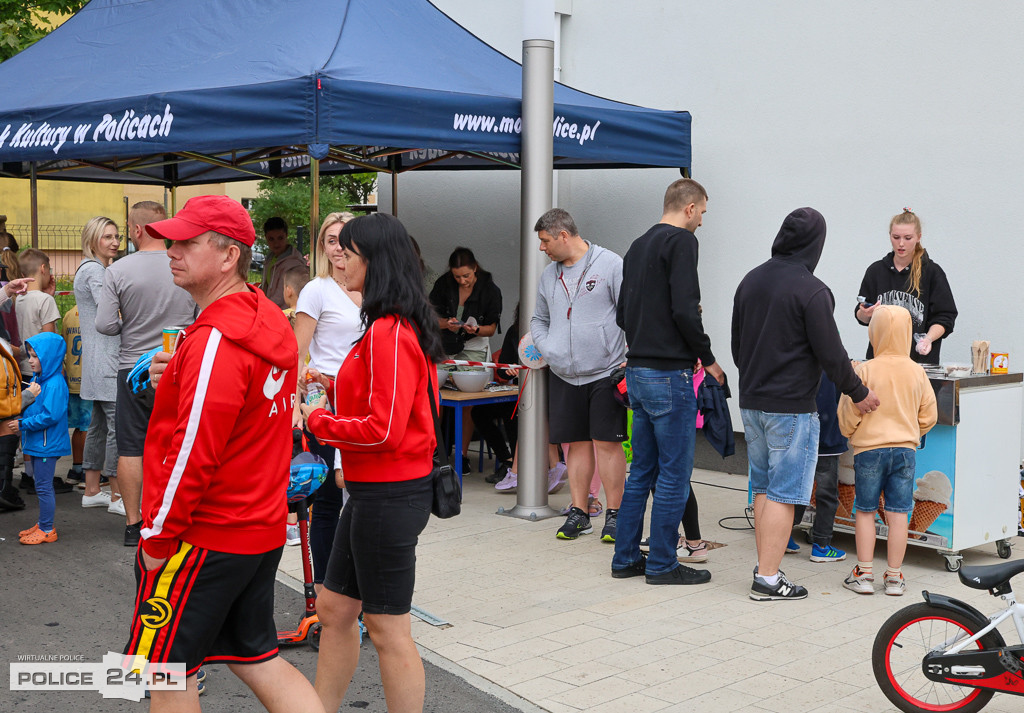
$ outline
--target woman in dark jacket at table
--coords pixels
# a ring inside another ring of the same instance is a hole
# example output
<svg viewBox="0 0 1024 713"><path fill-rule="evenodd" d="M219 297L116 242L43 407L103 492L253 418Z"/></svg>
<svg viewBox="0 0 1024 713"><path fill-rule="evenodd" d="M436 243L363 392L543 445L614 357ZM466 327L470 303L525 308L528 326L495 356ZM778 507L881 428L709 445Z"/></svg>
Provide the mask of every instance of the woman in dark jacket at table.
<svg viewBox="0 0 1024 713"><path fill-rule="evenodd" d="M437 279L430 293L430 300L438 314L443 346L448 358L481 361L486 357L488 338L496 333L502 309L502 296L490 273L480 267L472 251L464 247L458 247L451 253L448 263L449 270ZM477 324L473 326L464 324L472 316Z"/></svg>
<svg viewBox="0 0 1024 713"><path fill-rule="evenodd" d="M927 364L939 364L941 340L952 332L958 312L946 275L940 266L931 260L921 243L922 229L919 217L906 207L903 212L893 217L890 222L889 235L893 250L880 260L869 266L862 281L859 293L871 307L857 306L854 317L865 326L869 323L876 304L904 306L911 313L915 338L909 355L917 362ZM866 359L872 359L873 351L869 344Z"/></svg>
<svg viewBox="0 0 1024 713"><path fill-rule="evenodd" d="M502 296L490 273L480 267L472 251L464 247L458 247L451 254L448 262L449 270L437 279L430 293L430 300L439 317L438 323L445 353L449 359L476 361L485 361L488 354L488 338L496 333L502 309ZM473 429L465 429L461 450L463 461L463 474L471 471L467 452ZM468 423L473 407L463 407L463 422ZM465 324L472 318L476 324Z"/></svg>

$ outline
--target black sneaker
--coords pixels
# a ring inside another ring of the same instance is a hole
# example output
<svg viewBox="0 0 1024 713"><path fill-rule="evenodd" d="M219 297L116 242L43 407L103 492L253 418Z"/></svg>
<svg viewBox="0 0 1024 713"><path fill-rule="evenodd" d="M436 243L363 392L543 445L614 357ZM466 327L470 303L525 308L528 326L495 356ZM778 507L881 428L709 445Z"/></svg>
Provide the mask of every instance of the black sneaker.
<svg viewBox="0 0 1024 713"><path fill-rule="evenodd" d="M571 507L569 514L563 526L557 531L556 535L558 539L571 540L577 539L580 535L592 533L593 530L589 516L582 510L576 507Z"/></svg>
<svg viewBox="0 0 1024 713"><path fill-rule="evenodd" d="M795 600L807 598L807 590L802 586L792 583L780 569L778 573L778 582L773 586L769 585L764 579L755 574L749 595L750 599L757 601L786 600Z"/></svg>
<svg viewBox="0 0 1024 713"><path fill-rule="evenodd" d="M613 567L611 573L613 578L627 578L645 575L647 556L642 553L640 559L626 567L617 569Z"/></svg>
<svg viewBox="0 0 1024 713"><path fill-rule="evenodd" d="M65 477L65 480L73 485L83 482L85 478L84 471L75 471L74 469L70 469Z"/></svg>
<svg viewBox="0 0 1024 713"><path fill-rule="evenodd" d="M649 541L649 537L641 540L639 544L639 548L641 552L649 553L650 546Z"/></svg>
<svg viewBox="0 0 1024 713"><path fill-rule="evenodd" d="M611 543L615 543L618 509L609 509L605 510L605 523L601 535L601 541Z"/></svg>
<svg viewBox="0 0 1024 713"><path fill-rule="evenodd" d="M9 485L0 492L0 509L7 510L21 510L27 506L17 490L13 485Z"/></svg>
<svg viewBox="0 0 1024 713"><path fill-rule="evenodd" d="M501 461L498 465L494 473L486 476L484 480L488 483L495 484L503 480L512 465L510 461Z"/></svg>
<svg viewBox="0 0 1024 713"><path fill-rule="evenodd" d="M73 484L68 483L59 477L53 477L53 485L54 493L58 494L72 492L74 488Z"/></svg>
<svg viewBox="0 0 1024 713"><path fill-rule="evenodd" d="M124 546L129 547L137 547L140 541L141 521L140 522L132 525L126 525L124 533Z"/></svg>
<svg viewBox="0 0 1024 713"><path fill-rule="evenodd" d="M705 583L711 581L711 573L706 570L697 570L680 564L678 567L668 572L657 575L646 575L646 583L654 585L692 585Z"/></svg>
<svg viewBox="0 0 1024 713"><path fill-rule="evenodd" d="M30 494L35 494L35 484L34 477L26 475L22 475L18 485L20 489Z"/></svg>

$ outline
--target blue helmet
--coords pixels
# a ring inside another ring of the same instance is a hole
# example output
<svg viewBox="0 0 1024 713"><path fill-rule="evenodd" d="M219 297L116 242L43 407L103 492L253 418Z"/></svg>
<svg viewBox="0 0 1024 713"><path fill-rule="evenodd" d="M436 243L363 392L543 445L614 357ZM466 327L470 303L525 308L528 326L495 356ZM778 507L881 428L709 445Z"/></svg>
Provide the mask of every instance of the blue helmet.
<svg viewBox="0 0 1024 713"><path fill-rule="evenodd" d="M289 503L294 503L304 500L317 490L325 480L329 469L321 457L309 452L303 451L293 458L290 467L287 497Z"/></svg>

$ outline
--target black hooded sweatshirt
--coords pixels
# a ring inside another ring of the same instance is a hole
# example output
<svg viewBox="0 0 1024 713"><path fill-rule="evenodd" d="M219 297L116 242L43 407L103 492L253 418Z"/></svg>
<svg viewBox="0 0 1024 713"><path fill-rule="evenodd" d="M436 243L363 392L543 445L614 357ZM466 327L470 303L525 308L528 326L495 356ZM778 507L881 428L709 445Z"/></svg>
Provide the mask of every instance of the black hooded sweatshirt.
<svg viewBox="0 0 1024 713"><path fill-rule="evenodd" d="M813 208L800 208L786 217L772 247L772 258L749 272L741 282L735 294L732 325L732 353L739 370L739 407L775 413L816 413L816 398L821 372L825 372L840 391L857 403L867 397L868 391L852 368L834 320L834 298L828 287L812 274L823 250L826 228L823 216Z"/></svg>
<svg viewBox="0 0 1024 713"><path fill-rule="evenodd" d="M939 364L942 341L952 333L958 313L947 278L942 268L931 261L926 250L922 258L922 270L919 295L912 291L910 285L910 265L901 271L896 269L892 252L868 267L861 284L859 293L872 303L902 306L911 312L914 333L926 333L933 324L941 325L945 330L943 337L933 343L928 355L919 355L912 343L910 357L917 362L927 364ZM873 351L869 342L866 359L873 359Z"/></svg>

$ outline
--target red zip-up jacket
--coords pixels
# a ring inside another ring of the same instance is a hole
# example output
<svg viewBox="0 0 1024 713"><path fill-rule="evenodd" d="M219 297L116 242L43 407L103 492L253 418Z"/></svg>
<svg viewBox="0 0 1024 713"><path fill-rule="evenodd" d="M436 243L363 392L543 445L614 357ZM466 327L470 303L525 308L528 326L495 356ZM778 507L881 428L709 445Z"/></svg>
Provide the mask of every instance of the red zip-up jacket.
<svg viewBox="0 0 1024 713"><path fill-rule="evenodd" d="M394 482L426 477L432 470L436 438L427 389L432 388L437 395L436 368L426 359L411 323L393 316L386 316L376 320L349 353L338 374L332 390L335 414L319 408L308 417L308 428L318 439L340 450L345 480L359 482Z"/></svg>
<svg viewBox="0 0 1024 713"><path fill-rule="evenodd" d="M142 548L154 558L167 558L177 550L180 541L216 551L243 554L260 554L284 545L287 511L286 496L292 444L291 420L296 384L297 342L281 310L251 285L249 291L220 298L201 312L195 323L183 331L176 351L158 385L144 452L144 467Z"/></svg>

